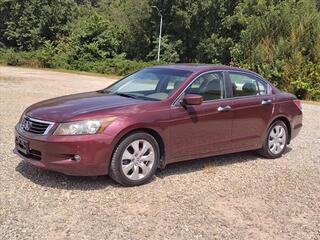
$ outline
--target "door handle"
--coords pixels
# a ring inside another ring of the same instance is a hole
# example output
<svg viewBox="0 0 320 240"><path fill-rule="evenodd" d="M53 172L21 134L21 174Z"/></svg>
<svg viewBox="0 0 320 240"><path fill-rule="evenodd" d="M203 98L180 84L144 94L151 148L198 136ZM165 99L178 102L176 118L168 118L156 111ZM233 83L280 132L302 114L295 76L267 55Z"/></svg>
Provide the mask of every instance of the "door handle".
<svg viewBox="0 0 320 240"><path fill-rule="evenodd" d="M222 106L218 107L218 112L228 112L232 110L231 106L227 105L228 106L220 107Z"/></svg>
<svg viewBox="0 0 320 240"><path fill-rule="evenodd" d="M271 104L272 102L272 100L270 99L266 100L262 100L261 104L264 105Z"/></svg>

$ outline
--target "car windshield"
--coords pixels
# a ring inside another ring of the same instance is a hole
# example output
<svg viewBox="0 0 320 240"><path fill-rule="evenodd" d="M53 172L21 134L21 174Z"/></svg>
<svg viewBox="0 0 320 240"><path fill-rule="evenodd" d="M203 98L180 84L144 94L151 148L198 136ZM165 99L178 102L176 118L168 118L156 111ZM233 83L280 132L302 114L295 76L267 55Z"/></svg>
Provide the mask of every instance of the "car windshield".
<svg viewBox="0 0 320 240"><path fill-rule="evenodd" d="M155 100L162 100L167 98L174 90L178 88L183 81L189 76L190 76L192 72L183 70L170 69L158 68L147 68L149 69L144 69L126 77L105 89L101 92L107 93L114 94L122 96L140 99Z"/></svg>

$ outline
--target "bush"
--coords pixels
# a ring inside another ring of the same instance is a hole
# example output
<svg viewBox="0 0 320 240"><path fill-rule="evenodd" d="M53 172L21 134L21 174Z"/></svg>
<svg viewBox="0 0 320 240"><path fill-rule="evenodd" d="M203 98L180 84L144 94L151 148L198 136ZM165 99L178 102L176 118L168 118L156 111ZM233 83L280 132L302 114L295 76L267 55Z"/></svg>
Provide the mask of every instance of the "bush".
<svg viewBox="0 0 320 240"><path fill-rule="evenodd" d="M47 44L40 49L36 51L24 52L15 52L13 49L3 50L0 49L0 57L6 65L13 66L21 66L45 68L61 68L65 69L83 71L100 73L105 74L126 75L137 70L150 66L160 64L154 61L151 62L135 61L125 59L124 56L120 55L114 58L107 58L102 60L90 61L82 59L76 60L72 60L68 54L62 51L56 49L52 44L48 42Z"/></svg>
<svg viewBox="0 0 320 240"><path fill-rule="evenodd" d="M22 59L19 53L18 53L11 49L8 49L3 55L4 61L7 65L12 66L18 66L22 65Z"/></svg>
<svg viewBox="0 0 320 240"><path fill-rule="evenodd" d="M301 99L315 100L318 101L320 100L320 67L318 64L314 64L310 62L305 64L304 64L299 75L296 75L296 78L291 81L291 85L293 89L292 92L294 92L297 97Z"/></svg>
<svg viewBox="0 0 320 240"><path fill-rule="evenodd" d="M134 61L116 58L112 58L114 59L106 59L102 61L76 61L72 63L70 63L70 65L69 69L84 71L95 72L105 74L107 74L126 75L130 73L148 66L156 65L158 63L154 62L146 62Z"/></svg>
<svg viewBox="0 0 320 240"><path fill-rule="evenodd" d="M55 60L55 49L51 41L45 41L44 45L36 52L36 59L39 61L40 67L51 68L56 67Z"/></svg>

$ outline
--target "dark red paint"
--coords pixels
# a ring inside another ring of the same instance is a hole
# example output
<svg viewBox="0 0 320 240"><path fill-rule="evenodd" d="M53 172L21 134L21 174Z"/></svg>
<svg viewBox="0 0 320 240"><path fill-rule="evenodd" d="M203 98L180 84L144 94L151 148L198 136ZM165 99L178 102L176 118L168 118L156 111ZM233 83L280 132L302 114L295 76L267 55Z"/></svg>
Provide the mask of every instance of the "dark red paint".
<svg viewBox="0 0 320 240"><path fill-rule="evenodd" d="M125 135L137 129L142 129L149 132L155 136L162 147L166 164L179 161L248 150L259 149L262 145L269 125L277 118L281 118L287 122L290 132L290 139L295 138L302 126L302 112L295 102L297 97L283 92L272 86L272 95L264 96L257 95L253 96L221 99L202 103L198 105L173 104L176 99L192 80L200 74L211 70L232 71L239 71L261 77L254 73L246 70L224 66L178 64L172 65L157 66L157 68L170 68L187 70L194 72L179 87L173 94L163 101L156 101L138 100L119 96L103 94L96 92L91 92L61 97L44 101L33 105L26 109L25 114L30 117L37 119L55 122L54 126L47 135L37 135L21 131L16 125L15 134L29 141L31 148L42 152L41 161L26 158L19 154L23 159L36 166L72 175L94 176L108 174L109 164L114 148ZM101 134L74 136L56 136L52 134L59 123L116 115L117 119ZM232 111L220 112L216 109L230 105ZM189 96L189 101L198 104L199 98ZM81 155L81 161L72 160L73 155ZM272 100L271 104L261 105L262 100Z"/></svg>
<svg viewBox="0 0 320 240"><path fill-rule="evenodd" d="M191 105L200 105L203 101L203 97L201 95L193 94L188 94L184 96L182 104L186 105L184 106Z"/></svg>

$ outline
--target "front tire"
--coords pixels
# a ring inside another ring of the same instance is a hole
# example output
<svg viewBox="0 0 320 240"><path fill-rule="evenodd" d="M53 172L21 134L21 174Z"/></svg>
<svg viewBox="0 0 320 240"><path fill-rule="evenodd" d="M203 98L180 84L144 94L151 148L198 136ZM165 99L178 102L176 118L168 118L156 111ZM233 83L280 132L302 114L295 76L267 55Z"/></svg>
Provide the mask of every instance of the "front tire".
<svg viewBox="0 0 320 240"><path fill-rule="evenodd" d="M265 141L261 150L259 150L259 153L263 156L270 159L280 158L286 149L289 136L288 131L286 124L283 121L279 120L277 121L276 121L269 127Z"/></svg>
<svg viewBox="0 0 320 240"><path fill-rule="evenodd" d="M147 133L143 132L136 132L124 138L119 144L114 152L111 162L109 172L109 176L114 180L124 186L134 186L141 185L151 180L156 171L159 164L160 155L159 146L157 142L153 136Z"/></svg>

